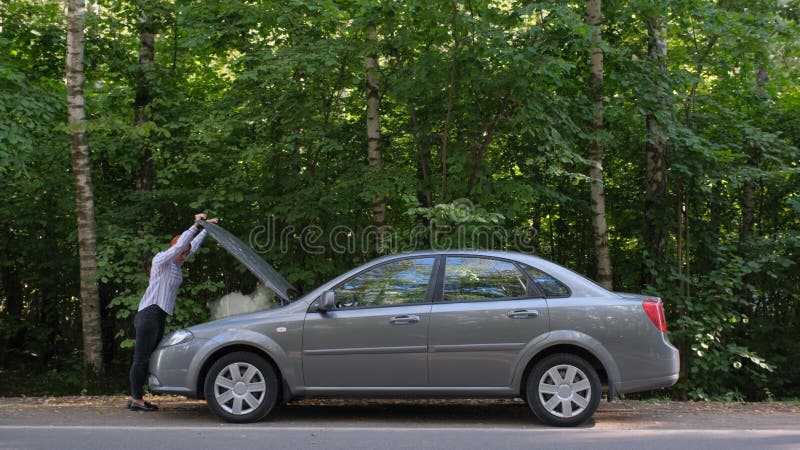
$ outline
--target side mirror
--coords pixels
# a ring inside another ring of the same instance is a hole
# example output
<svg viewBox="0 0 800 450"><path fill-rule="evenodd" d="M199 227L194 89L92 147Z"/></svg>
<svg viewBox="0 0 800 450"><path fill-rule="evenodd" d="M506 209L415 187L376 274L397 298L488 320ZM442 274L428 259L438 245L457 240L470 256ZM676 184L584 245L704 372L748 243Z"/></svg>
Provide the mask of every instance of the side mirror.
<svg viewBox="0 0 800 450"><path fill-rule="evenodd" d="M335 301L335 295L333 290L329 290L324 292L317 303L317 312L324 313L332 310L336 308Z"/></svg>

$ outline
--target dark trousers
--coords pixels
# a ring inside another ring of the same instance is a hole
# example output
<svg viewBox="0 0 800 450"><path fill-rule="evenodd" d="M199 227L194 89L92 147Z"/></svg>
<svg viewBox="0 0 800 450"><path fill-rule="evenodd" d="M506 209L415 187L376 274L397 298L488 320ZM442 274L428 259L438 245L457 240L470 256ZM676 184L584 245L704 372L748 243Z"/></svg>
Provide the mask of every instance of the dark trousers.
<svg viewBox="0 0 800 450"><path fill-rule="evenodd" d="M134 323L136 332L134 354L133 362L130 369L131 393L132 398L138 400L143 398L143 387L145 383L148 372L149 360L152 353L162 338L164 333L166 314L158 305L151 305L136 314Z"/></svg>

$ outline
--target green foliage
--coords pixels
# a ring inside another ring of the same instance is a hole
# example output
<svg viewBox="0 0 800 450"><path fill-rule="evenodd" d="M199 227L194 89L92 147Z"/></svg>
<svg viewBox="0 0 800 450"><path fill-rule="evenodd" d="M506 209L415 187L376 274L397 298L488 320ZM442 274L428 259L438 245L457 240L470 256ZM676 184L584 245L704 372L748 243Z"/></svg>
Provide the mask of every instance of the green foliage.
<svg viewBox="0 0 800 450"><path fill-rule="evenodd" d="M587 97L589 29L583 22L583 5L560 2L330 1L253 2L120 0L94 2L89 9L86 39L86 100L98 229L98 272L103 308L104 339L113 389L122 389L133 343L133 317L148 281L147 262L200 211L223 218L222 225L251 244L290 281L306 291L379 253L424 247L503 248L536 253L591 276L595 273L590 217L586 127L591 111ZM682 350L682 381L666 395L678 398L742 400L798 396L800 334L800 151L799 36L797 2L673 0L604 3L605 127L599 138L605 149L605 192L616 290L649 291L664 298L671 340ZM62 391L40 382L27 392L64 393L78 389L81 338L74 203L65 119L63 72L65 48L64 9L56 2L0 2L0 184L4 207L0 294L0 366L64 372ZM168 331L209 319L205 304L230 291L250 292L255 282L230 256L208 241L185 267L185 278ZM645 114L659 104L658 118L668 143L668 187L659 224L667 239L665 255L643 245ZM383 171L377 175L367 164L364 54L378 54ZM663 74L647 56L647 18L662 17L667 27L668 54ZM133 101L143 74L150 76L153 100L146 106L147 122L134 126ZM376 195L387 198L388 241L378 241L370 206ZM138 64L139 31L155 32L155 68L147 69ZM744 190L755 186L754 231L743 231ZM143 156L151 154L155 174L152 191L139 188ZM364 30L369 22L377 24L378 42L368 46ZM12 392L10 385L4 372L0 393ZM642 275L653 275L654 283L641 287ZM656 85L669 94L664 100L654 94ZM264 228L275 232L267 239L255 232ZM147 11L151 21L140 24L140 12Z"/></svg>

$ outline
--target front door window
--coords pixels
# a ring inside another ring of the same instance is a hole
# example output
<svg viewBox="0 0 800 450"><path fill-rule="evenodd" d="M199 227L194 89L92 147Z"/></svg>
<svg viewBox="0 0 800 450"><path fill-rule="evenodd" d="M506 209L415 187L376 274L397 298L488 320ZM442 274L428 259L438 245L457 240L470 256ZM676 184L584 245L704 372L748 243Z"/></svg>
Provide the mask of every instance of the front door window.
<svg viewBox="0 0 800 450"><path fill-rule="evenodd" d="M405 259L384 264L356 276L334 289L337 309L411 304L424 302L427 289L435 258L427 258Z"/></svg>

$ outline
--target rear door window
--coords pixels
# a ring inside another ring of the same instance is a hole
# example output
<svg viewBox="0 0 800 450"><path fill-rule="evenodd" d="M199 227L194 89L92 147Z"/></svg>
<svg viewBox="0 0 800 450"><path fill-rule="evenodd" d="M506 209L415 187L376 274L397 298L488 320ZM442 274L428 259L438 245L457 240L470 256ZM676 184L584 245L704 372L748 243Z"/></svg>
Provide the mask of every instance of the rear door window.
<svg viewBox="0 0 800 450"><path fill-rule="evenodd" d="M489 300L498 299L520 298L527 296L526 276L511 262L488 258L474 257L448 256L446 260L442 297L443 301L452 302Z"/></svg>

